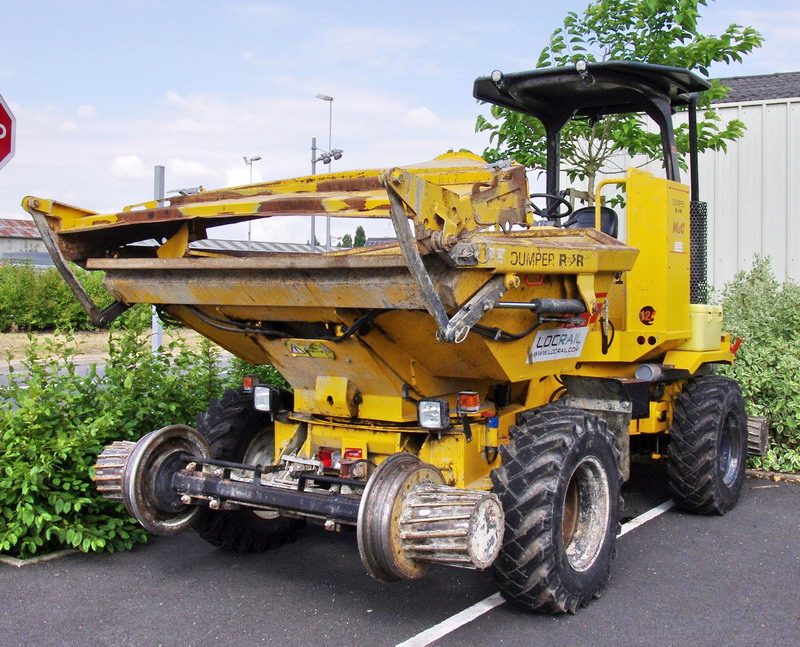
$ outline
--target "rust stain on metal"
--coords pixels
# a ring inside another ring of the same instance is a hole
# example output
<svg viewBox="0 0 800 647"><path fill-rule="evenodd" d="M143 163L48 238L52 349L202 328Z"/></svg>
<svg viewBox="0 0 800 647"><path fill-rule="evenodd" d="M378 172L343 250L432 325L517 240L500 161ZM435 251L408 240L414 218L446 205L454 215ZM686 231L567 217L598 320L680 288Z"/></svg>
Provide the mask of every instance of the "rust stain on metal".
<svg viewBox="0 0 800 647"><path fill-rule="evenodd" d="M190 195L171 198L170 202L173 207L197 203L203 203L212 201L236 200L245 198L255 198L256 196L273 195L274 192L266 188L259 187L257 190L246 191L240 190L222 190L210 192L203 192Z"/></svg>
<svg viewBox="0 0 800 647"><path fill-rule="evenodd" d="M156 220L163 221L177 220L185 218L179 209L171 207L145 211L134 211L117 213L116 216L119 222L131 224L144 222L148 222Z"/></svg>
<svg viewBox="0 0 800 647"><path fill-rule="evenodd" d="M343 202L349 207L353 209L358 211L362 211L366 210L367 197L349 197L344 199Z"/></svg>
<svg viewBox="0 0 800 647"><path fill-rule="evenodd" d="M327 180L318 182L317 187L320 192L341 192L382 190L383 186L377 176L367 176L367 177Z"/></svg>
<svg viewBox="0 0 800 647"><path fill-rule="evenodd" d="M485 199L488 193L496 191L500 177L496 175L492 177L491 182L478 182L472 185L471 199Z"/></svg>
<svg viewBox="0 0 800 647"><path fill-rule="evenodd" d="M293 196L291 197L283 197L262 202L258 209L258 213L262 215L284 214L295 213L310 213L317 212L321 213L325 211L322 205L322 200L319 196L311 197L303 197Z"/></svg>

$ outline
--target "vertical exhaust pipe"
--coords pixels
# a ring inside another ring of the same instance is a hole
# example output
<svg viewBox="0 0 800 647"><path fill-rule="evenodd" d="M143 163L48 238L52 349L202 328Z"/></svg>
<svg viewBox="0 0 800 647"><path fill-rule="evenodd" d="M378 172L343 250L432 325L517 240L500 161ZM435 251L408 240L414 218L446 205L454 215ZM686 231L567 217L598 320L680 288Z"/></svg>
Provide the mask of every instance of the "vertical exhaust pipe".
<svg viewBox="0 0 800 647"><path fill-rule="evenodd" d="M689 103L690 166L690 303L695 304L703 304L707 302L708 295L707 274L707 203L700 201L699 192L698 144L697 137L697 121L696 112L698 100L698 93L691 93Z"/></svg>

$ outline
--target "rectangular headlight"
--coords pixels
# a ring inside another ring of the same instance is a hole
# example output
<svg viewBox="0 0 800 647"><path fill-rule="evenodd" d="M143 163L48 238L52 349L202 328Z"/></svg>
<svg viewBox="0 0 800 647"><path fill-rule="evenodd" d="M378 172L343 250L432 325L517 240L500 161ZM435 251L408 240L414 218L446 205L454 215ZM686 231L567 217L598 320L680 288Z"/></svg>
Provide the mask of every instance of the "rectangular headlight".
<svg viewBox="0 0 800 647"><path fill-rule="evenodd" d="M431 399L427 400L421 400L418 404L418 420L421 427L427 429L443 430L450 427L449 414L449 406L447 401L439 399Z"/></svg>
<svg viewBox="0 0 800 647"><path fill-rule="evenodd" d="M274 387L266 385L257 385L253 385L253 404L255 409L259 411L272 412L278 410L280 405L279 390Z"/></svg>

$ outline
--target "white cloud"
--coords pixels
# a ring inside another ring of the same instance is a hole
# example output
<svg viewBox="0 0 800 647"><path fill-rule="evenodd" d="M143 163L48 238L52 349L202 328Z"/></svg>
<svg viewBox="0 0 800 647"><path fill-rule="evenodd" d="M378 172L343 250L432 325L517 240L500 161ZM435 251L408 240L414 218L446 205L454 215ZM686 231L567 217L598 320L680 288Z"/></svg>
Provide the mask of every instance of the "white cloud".
<svg viewBox="0 0 800 647"><path fill-rule="evenodd" d="M247 50L242 52L242 58L247 61L251 61L255 59L256 59L257 55L256 54L253 50Z"/></svg>
<svg viewBox="0 0 800 647"><path fill-rule="evenodd" d="M110 168L110 172L112 176L118 179L142 179L152 176L152 170L147 167L141 158L137 155L128 155L126 156L117 156L113 161Z"/></svg>
<svg viewBox="0 0 800 647"><path fill-rule="evenodd" d="M179 158L171 158L166 166L166 172L170 177L174 177L182 179L187 178L197 178L203 180L209 177L220 176L217 172L209 168L200 161L192 160L186 160Z"/></svg>
<svg viewBox="0 0 800 647"><path fill-rule="evenodd" d="M429 109L424 106L407 111L403 119L403 124L411 128L429 129L438 127L442 121Z"/></svg>
<svg viewBox="0 0 800 647"><path fill-rule="evenodd" d="M236 166L227 168L224 172L225 180L225 186L229 187L245 185L250 182L250 169L246 166ZM253 183L255 183L263 181L261 174L257 170L253 169Z"/></svg>
<svg viewBox="0 0 800 647"><path fill-rule="evenodd" d="M64 120L60 125L58 129L61 132L73 132L78 130L78 126L74 121L70 120Z"/></svg>
<svg viewBox="0 0 800 647"><path fill-rule="evenodd" d="M192 119L185 118L181 118L173 121L166 126L175 133L186 133L197 134L203 132L206 128L206 126Z"/></svg>
<svg viewBox="0 0 800 647"><path fill-rule="evenodd" d="M78 116L82 118L91 118L95 116L96 110L93 105L84 104L78 107L77 112Z"/></svg>
<svg viewBox="0 0 800 647"><path fill-rule="evenodd" d="M173 91L169 91L163 96L162 103L169 105L177 105L181 104L183 100L179 94Z"/></svg>

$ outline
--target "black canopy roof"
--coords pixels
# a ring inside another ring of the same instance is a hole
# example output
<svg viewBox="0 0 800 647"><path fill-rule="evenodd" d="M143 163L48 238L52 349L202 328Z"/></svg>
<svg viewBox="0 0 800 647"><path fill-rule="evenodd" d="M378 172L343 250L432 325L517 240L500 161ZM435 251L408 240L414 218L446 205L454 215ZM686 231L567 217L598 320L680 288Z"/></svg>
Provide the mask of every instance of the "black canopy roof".
<svg viewBox="0 0 800 647"><path fill-rule="evenodd" d="M564 125L575 116L598 117L609 114L644 112L656 122L660 129L667 178L679 181L679 170L671 118L675 107L690 104L692 96L711 87L707 81L685 69L647 63L623 61L611 61L596 63L581 61L574 65L556 68L545 68L510 74L495 71L492 75L475 79L473 95L477 98L536 117L544 124L547 134L547 177L548 193L555 194L558 184L558 144L559 134Z"/></svg>
<svg viewBox="0 0 800 647"><path fill-rule="evenodd" d="M547 126L561 126L573 116L600 116L608 114L635 112L651 112L653 104L665 102L674 107L688 104L688 94L709 89L710 83L686 69L646 63L623 61L610 61L599 63L587 63L583 74L574 65L556 68L545 68L507 74L496 72L491 76L481 77L474 82L474 96L479 99L504 106L538 118Z"/></svg>

